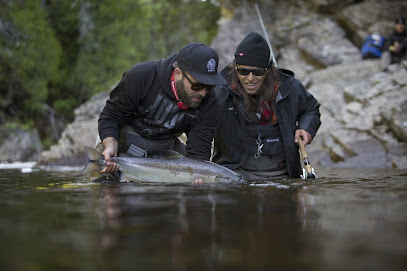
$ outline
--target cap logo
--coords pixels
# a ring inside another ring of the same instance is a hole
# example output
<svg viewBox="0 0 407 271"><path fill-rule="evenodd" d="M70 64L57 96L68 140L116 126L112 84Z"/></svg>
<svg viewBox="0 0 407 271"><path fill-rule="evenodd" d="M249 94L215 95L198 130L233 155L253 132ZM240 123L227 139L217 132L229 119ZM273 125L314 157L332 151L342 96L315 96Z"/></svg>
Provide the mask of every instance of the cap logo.
<svg viewBox="0 0 407 271"><path fill-rule="evenodd" d="M216 66L216 61L214 59L210 59L207 63L207 66L208 72L215 72Z"/></svg>
<svg viewBox="0 0 407 271"><path fill-rule="evenodd" d="M244 53L239 53L239 56L244 56Z"/></svg>

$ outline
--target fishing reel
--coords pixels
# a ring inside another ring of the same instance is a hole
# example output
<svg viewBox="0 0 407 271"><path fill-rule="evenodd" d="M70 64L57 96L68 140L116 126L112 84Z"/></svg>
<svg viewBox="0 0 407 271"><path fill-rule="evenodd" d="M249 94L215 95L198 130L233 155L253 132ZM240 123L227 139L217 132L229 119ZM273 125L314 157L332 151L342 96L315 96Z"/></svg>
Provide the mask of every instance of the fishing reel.
<svg viewBox="0 0 407 271"><path fill-rule="evenodd" d="M302 169L303 173L303 174L299 176L303 179L315 179L316 177L314 170L314 167L313 169L312 167L310 172L307 172L305 168Z"/></svg>

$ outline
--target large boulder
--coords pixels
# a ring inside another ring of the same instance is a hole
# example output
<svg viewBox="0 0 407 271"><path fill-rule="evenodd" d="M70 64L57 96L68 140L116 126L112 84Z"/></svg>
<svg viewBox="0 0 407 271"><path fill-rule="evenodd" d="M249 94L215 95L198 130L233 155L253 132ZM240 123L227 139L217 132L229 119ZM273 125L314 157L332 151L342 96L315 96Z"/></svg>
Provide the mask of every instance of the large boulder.
<svg viewBox="0 0 407 271"><path fill-rule="evenodd" d="M95 146L96 139L98 135L97 124L98 117L108 98L110 92L104 92L98 94L75 110L75 120L67 126L57 144L51 147L50 150L43 151L40 160L40 164L45 165L79 165L84 163L86 159L84 151L84 146Z"/></svg>
<svg viewBox="0 0 407 271"><path fill-rule="evenodd" d="M42 144L40 138L36 129L29 130L21 128L12 128L0 127L0 161L6 161L10 162L15 161L36 161L40 158L42 149Z"/></svg>
<svg viewBox="0 0 407 271"><path fill-rule="evenodd" d="M360 53L357 47L352 44L346 37L346 34L343 29L338 26L334 21L329 18L319 18L300 30L297 44L302 53L310 59L317 62L318 66L326 67L343 63L351 63L360 59Z"/></svg>
<svg viewBox="0 0 407 271"><path fill-rule="evenodd" d="M358 67L359 73L350 74L345 72L350 69L349 65L339 65L315 72L311 76L312 84L308 90L321 102L322 125L313 143L308 147L309 151L317 154L323 150L329 154L330 160L325 156L315 161L324 165L333 165L345 167L398 168L407 168L407 125L405 121L407 114L407 71L403 64L397 64L390 66L389 71L385 73L378 71L377 61L371 60L352 64L352 68ZM331 82L329 78L336 78L335 82Z"/></svg>

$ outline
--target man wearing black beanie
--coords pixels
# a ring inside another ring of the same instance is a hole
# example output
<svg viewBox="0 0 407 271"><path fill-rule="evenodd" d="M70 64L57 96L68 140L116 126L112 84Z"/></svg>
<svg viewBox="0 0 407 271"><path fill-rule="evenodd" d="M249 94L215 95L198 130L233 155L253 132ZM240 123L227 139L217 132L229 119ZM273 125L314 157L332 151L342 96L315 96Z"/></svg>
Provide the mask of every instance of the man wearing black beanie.
<svg viewBox="0 0 407 271"><path fill-rule="evenodd" d="M270 49L265 39L258 33L252 32L241 41L235 52L233 61L221 72L229 84L215 87L215 93L222 108L215 133L214 150L212 161L236 171L248 180L288 177L295 178L299 177L301 173L301 166L297 143L301 136L305 145L310 143L320 126L319 103L304 87L291 71L275 67L270 57Z"/></svg>
<svg viewBox="0 0 407 271"><path fill-rule="evenodd" d="M405 18L403 17L397 17L394 22L394 29L392 33L388 37L386 41L385 47L385 51L383 53L381 57L381 69L386 72L388 65L395 63L400 63L405 57L407 53L407 32Z"/></svg>

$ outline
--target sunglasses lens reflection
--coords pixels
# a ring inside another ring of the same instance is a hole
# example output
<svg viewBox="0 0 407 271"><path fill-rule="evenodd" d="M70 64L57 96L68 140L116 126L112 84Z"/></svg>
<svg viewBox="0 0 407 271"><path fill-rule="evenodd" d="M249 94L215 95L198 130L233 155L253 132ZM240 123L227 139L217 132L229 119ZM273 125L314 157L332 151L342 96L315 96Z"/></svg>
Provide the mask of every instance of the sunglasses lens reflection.
<svg viewBox="0 0 407 271"><path fill-rule="evenodd" d="M195 91L200 91L204 89L206 89L208 91L212 90L215 86L213 85L207 85L199 83L192 82L192 81L182 70L182 74L184 75L191 85L191 89Z"/></svg>
<svg viewBox="0 0 407 271"><path fill-rule="evenodd" d="M247 76L252 72L254 76L260 76L264 75L267 70L268 69L247 69L237 68L238 73L243 76Z"/></svg>

